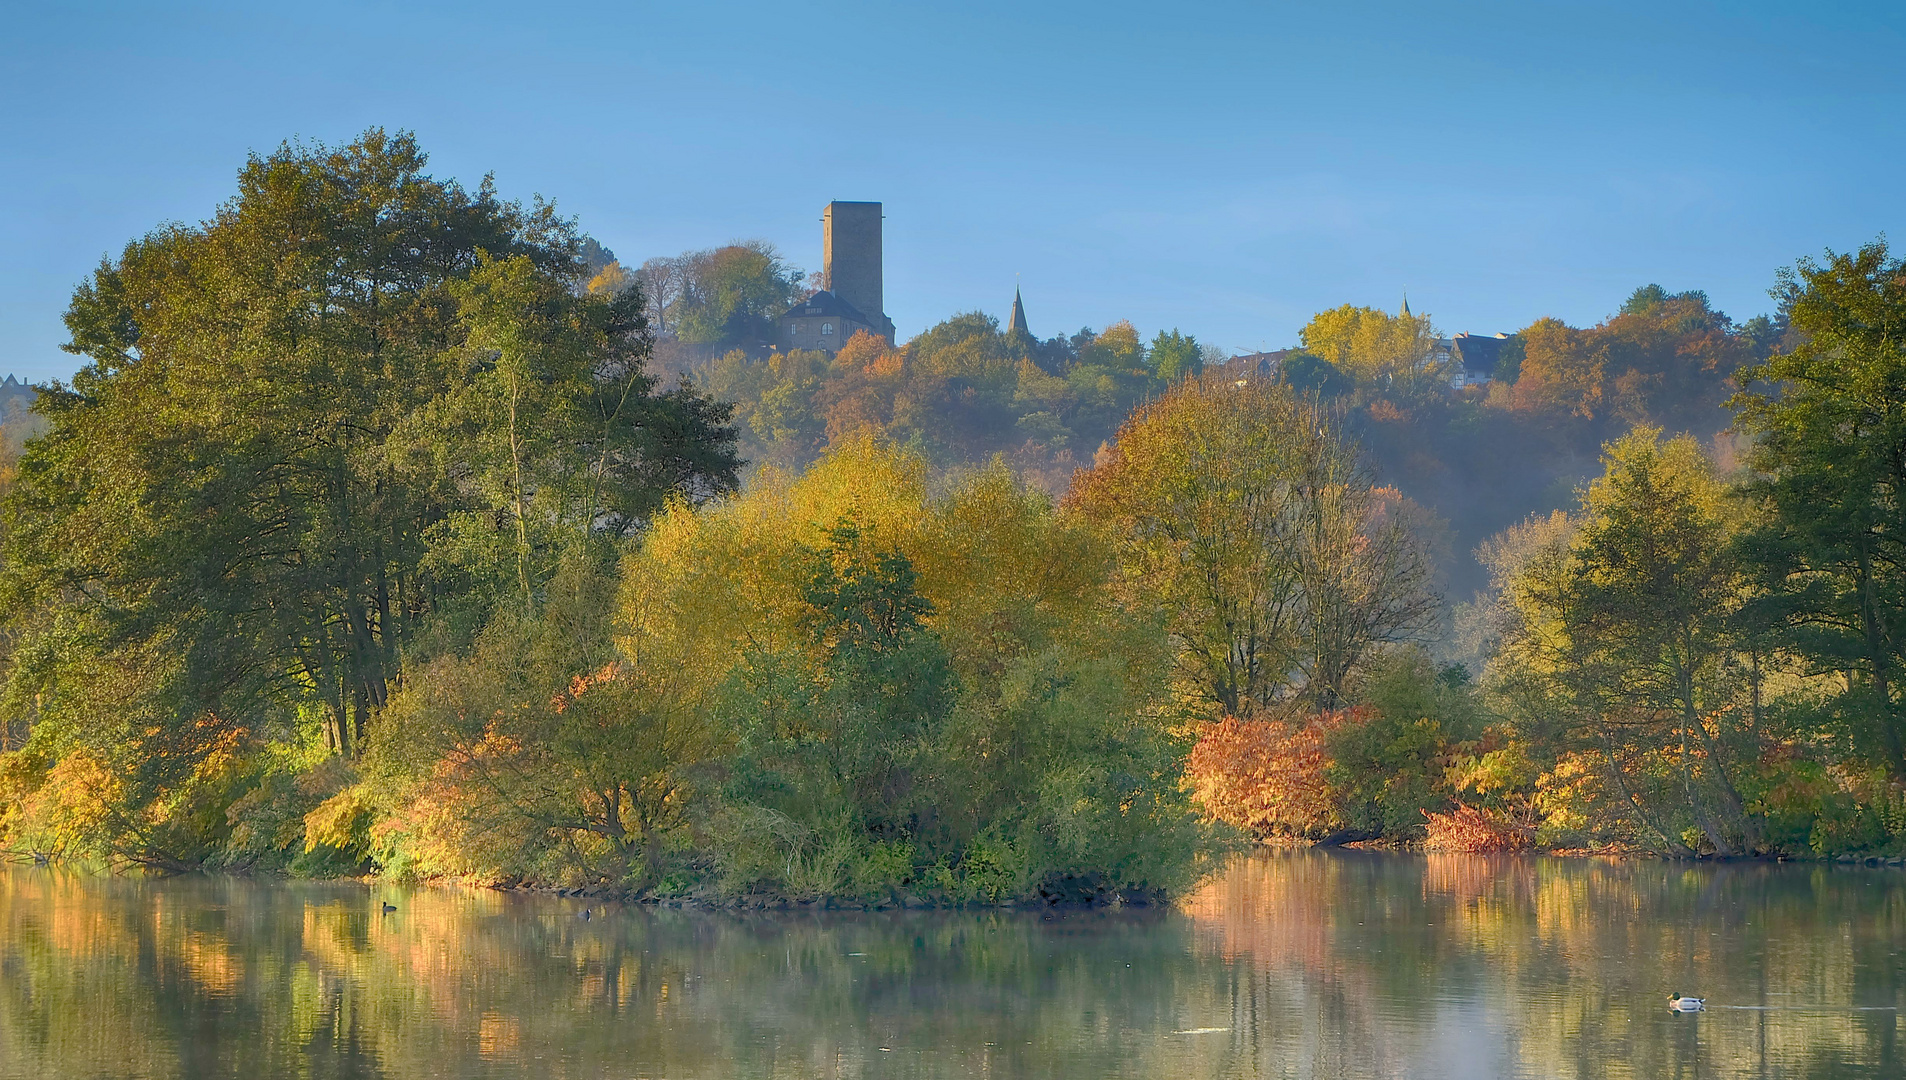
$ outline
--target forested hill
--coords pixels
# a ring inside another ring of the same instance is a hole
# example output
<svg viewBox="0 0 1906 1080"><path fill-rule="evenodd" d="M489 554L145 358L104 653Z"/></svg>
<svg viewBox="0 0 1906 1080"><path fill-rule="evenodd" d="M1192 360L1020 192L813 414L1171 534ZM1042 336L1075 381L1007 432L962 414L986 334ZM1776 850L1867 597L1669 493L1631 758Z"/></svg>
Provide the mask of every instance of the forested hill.
<svg viewBox="0 0 1906 1080"><path fill-rule="evenodd" d="M1639 288L1602 322L1584 329L1543 317L1503 341L1492 381L1453 390L1446 339L1427 317L1347 305L1317 314L1278 362L1232 361L1176 328L1145 337L1127 321L1043 340L1001 329L997 318L977 312L955 315L898 347L863 336L835 355L770 349L772 307L797 293L801 275L761 243L646 262L637 275L606 262L593 287L625 290L640 282L661 337L657 358L717 398L734 403L742 455L754 465L801 469L832 444L871 430L918 449L943 470L974 466L998 455L1057 498L1067 492L1076 468L1090 465L1134 407L1208 365L1224 363L1241 378L1277 378L1330 404L1362 442L1379 477L1441 518L1436 543L1446 594L1460 600L1486 583L1473 552L1488 537L1530 515L1574 505L1577 488L1598 472L1602 446L1639 423L1712 443L1724 468L1734 459L1726 435L1731 376L1742 364L1765 358L1786 327L1763 315L1737 324L1698 291L1672 293L1654 284Z"/></svg>
<svg viewBox="0 0 1906 1080"><path fill-rule="evenodd" d="M1656 285L1637 289L1615 313L1590 328L1574 328L1554 318L1541 318L1506 341L1494 381L1452 392L1436 385L1415 394L1392 393L1367 376L1343 380L1340 401L1382 477L1444 519L1448 594L1460 599L1486 584L1482 568L1471 555L1482 541L1529 516L1576 505L1578 488L1600 473L1602 446L1637 426L1657 426L1669 434L1691 434L1708 445L1723 469L1732 469L1737 459L1726 402L1736 389L1732 377L1742 365L1764 359L1786 334L1785 326L1763 316L1739 324L1712 308L1703 292L1668 293Z"/></svg>

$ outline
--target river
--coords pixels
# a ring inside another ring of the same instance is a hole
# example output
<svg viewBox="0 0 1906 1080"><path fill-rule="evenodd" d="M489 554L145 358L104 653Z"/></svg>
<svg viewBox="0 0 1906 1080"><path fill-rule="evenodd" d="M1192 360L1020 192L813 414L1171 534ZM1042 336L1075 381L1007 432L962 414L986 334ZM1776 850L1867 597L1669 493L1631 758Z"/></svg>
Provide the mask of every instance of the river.
<svg viewBox="0 0 1906 1080"><path fill-rule="evenodd" d="M81 875L49 868L0 868L0 1077L488 1077L611 1078L1053 1077L1057 1078L1906 1077L1898 1008L1906 1006L1906 871L1818 865L1719 864L1298 851L1249 856L1173 910L1089 912L703 912L466 889ZM1665 1008L1671 992L1707 997L1707 1012L1682 1015Z"/></svg>

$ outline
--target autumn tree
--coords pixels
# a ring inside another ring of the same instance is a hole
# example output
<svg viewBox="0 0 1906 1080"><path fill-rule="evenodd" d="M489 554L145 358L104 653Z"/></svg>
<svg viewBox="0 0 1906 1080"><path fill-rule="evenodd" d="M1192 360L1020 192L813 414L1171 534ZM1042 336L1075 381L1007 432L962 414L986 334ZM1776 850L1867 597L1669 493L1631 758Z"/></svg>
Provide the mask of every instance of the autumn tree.
<svg viewBox="0 0 1906 1080"><path fill-rule="evenodd" d="M1223 715L1248 716L1301 690L1325 708L1337 705L1351 677L1375 647L1422 631L1435 609L1426 554L1405 515L1389 513L1394 494L1380 491L1357 461L1355 448L1325 414L1301 403L1280 383L1209 378L1187 382L1134 413L1099 465L1076 476L1069 504L1117 538L1128 581L1166 611L1179 652L1179 680L1186 693Z"/></svg>
<svg viewBox="0 0 1906 1080"><path fill-rule="evenodd" d="M560 879L566 875L652 886L664 871L664 845L688 822L690 769L722 748L712 727L695 712L694 688L676 667L631 664L614 648L612 615L616 586L613 569L571 548L531 609L506 606L483 626L468 651L419 659L373 726L361 784L342 790L307 817L306 845L366 843L389 873ZM375 818L375 839L323 831L352 812Z"/></svg>
<svg viewBox="0 0 1906 1080"><path fill-rule="evenodd" d="M1596 415L1603 399L1603 362L1582 332L1554 318L1542 318L1517 333L1524 350L1512 394L1516 409L1588 417Z"/></svg>
<svg viewBox="0 0 1906 1080"><path fill-rule="evenodd" d="M1615 315L1584 331L1552 318L1541 318L1514 336L1521 351L1510 396L1516 409L1620 422L1625 425L1651 424L1675 431L1713 431L1727 423L1721 408L1735 372L1766 348L1768 332L1757 326L1751 333L1711 307L1705 292L1670 292L1655 284L1636 289Z"/></svg>
<svg viewBox="0 0 1906 1080"><path fill-rule="evenodd" d="M679 672L682 690L727 746L705 814L724 882L738 889L764 884L797 892L838 892L897 885L940 864L947 891L979 900L1026 895L1050 876L1098 875L1116 889L1166 888L1210 850L1180 785L1184 749L1160 700L1165 642L1155 622L1119 601L1104 540L995 463L933 494L925 458L865 432L830 449L803 474L766 469L743 496L696 510L682 506L662 516L625 568L620 601L622 653L635 668Z"/></svg>
<svg viewBox="0 0 1906 1080"><path fill-rule="evenodd" d="M1345 305L1316 314L1299 333L1305 351L1322 359L1357 382L1378 392L1406 399L1433 389L1444 373L1436 348L1437 334L1428 317L1403 312L1395 316L1373 308Z"/></svg>

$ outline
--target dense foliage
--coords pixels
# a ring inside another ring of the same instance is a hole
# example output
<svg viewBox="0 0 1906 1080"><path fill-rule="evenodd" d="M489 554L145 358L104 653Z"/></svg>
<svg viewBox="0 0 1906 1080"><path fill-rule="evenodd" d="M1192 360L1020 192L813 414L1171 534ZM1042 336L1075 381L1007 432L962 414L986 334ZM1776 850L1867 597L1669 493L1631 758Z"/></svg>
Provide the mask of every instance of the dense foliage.
<svg viewBox="0 0 1906 1080"><path fill-rule="evenodd" d="M1250 716L1300 695L1325 710L1340 706L1366 661L1382 647L1427 631L1437 606L1412 507L1396 490L1377 487L1333 419L1277 382L1207 378L1182 384L1162 398L1135 411L1098 465L1077 475L1070 503L1116 538L1132 591L1162 606L1178 646L1180 695L1227 715Z"/></svg>
<svg viewBox="0 0 1906 1080"><path fill-rule="evenodd" d="M768 348L774 317L807 286L768 246L744 243L624 269L547 205L525 208L430 177L412 139L373 131L346 148L288 146L245 165L237 194L209 221L143 236L77 289L67 320L83 369L8 424L5 452L0 841L12 851L143 863L581 884L658 895L965 902L1151 900L1195 881L1230 833L1487 850L1618 847L1687 855L1906 853L1906 702L1903 698L1906 269L1880 243L1784 273L1778 318L1735 324L1697 293L1645 287L1594 328L1544 319L1502 340L1492 383L1451 388L1453 358L1427 317L1346 305L1313 318L1296 349L1223 363L1177 329L1146 339L1127 322L1041 342L974 312L897 345L863 333L834 355ZM655 374L658 335L689 380L664 390Z"/></svg>
<svg viewBox="0 0 1906 1080"><path fill-rule="evenodd" d="M372 751L372 779L348 797L384 807L374 831L385 862L431 873L614 881L668 892L706 883L729 895L884 896L895 887L957 901L1157 895L1188 883L1214 848L1182 787L1181 723L1163 689L1164 640L1155 624L1116 601L1101 541L995 466L933 497L922 458L869 438L834 450L801 476L768 471L743 496L698 510L681 503L664 512L622 565L620 590L582 581L551 598L540 625L494 623L473 654L444 658L410 677Z"/></svg>
<svg viewBox="0 0 1906 1080"><path fill-rule="evenodd" d="M1519 380L1490 396L1522 409L1573 386L1557 408L1590 419L1611 400L1616 415L1637 422L1605 444L1598 474L1578 489L1574 507L1529 517L1479 547L1492 582L1462 614L1467 640L1451 651L1482 670L1419 664L1368 680L1352 714L1290 715L1213 726L1192 759L1192 775L1209 805L1258 832L1316 837L1359 835L1484 851L1530 846L1639 848L1677 856L1762 854L1894 856L1906 851L1906 790L1897 621L1906 604L1898 572L1906 373L1906 268L1878 242L1853 253L1802 261L1780 277L1781 318L1732 330L1695 295L1641 289L1618 316L1591 333L1544 325L1528 332ZM1654 418L1693 424L1720 401L1729 367L1740 388L1730 402L1748 453L1663 431ZM1777 329L1781 348L1766 362L1740 364ZM1690 333L1671 346L1659 340L1664 318ZM1613 357L1635 365L1609 377ZM1660 396L1624 397L1653 385Z"/></svg>
<svg viewBox="0 0 1906 1080"><path fill-rule="evenodd" d="M1127 322L1038 342L1022 332L1002 332L994 318L976 312L954 316L898 347L871 335L859 334L834 355L802 351L757 354L735 349L690 367L695 380L720 399L735 402L742 449L753 460L796 469L813 460L827 445L872 431L917 449L939 468L984 462L997 453L1048 493L1062 494L1075 467L1089 463L1134 406L1203 369L1204 350L1191 335L1161 331L1148 342Z"/></svg>
<svg viewBox="0 0 1906 1080"><path fill-rule="evenodd" d="M237 196L208 223L146 236L77 291L68 322L88 366L39 402L49 431L29 445L8 496L6 580L10 619L9 743L0 759L0 827L17 850L147 863L406 873L795 896L883 895L896 887L953 901L1146 899L1186 885L1215 848L1181 784L1183 719L1160 679L1166 640L1150 611L1116 597L1109 551L999 465L931 496L925 459L876 435L842 442L803 475L763 470L746 497L702 506L736 482L729 408L688 389L659 393L647 369L652 340L645 295L546 205L527 210L429 178L414 142L376 132L341 150L289 146L246 165ZM665 308L681 336L731 336L786 302L794 281L763 248L739 247L683 259L681 291ZM919 351L952 369L971 334Z"/></svg>
<svg viewBox="0 0 1906 1080"><path fill-rule="evenodd" d="M374 132L340 150L288 146L242 169L239 194L203 225L169 227L136 241L77 291L68 319L75 351L88 359L70 386L49 386L37 406L51 430L29 445L7 502L6 597L18 643L6 691L9 710L32 718L25 757L9 761L9 810L31 847L88 847L169 866L229 855L248 831L226 811L272 785L307 745L350 759L389 699L408 654L443 647L501 608L535 603L567 551L602 560L669 497L701 498L732 486L737 465L722 406L688 391L657 393L643 366L648 337L639 298L585 294L575 232L546 205L529 210L428 178L415 142Z"/></svg>

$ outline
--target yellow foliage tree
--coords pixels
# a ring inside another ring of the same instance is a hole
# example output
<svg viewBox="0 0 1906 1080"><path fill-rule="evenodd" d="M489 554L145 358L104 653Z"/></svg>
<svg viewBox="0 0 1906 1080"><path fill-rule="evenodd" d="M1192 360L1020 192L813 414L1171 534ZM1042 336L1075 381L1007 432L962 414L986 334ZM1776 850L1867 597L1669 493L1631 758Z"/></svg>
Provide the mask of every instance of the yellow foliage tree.
<svg viewBox="0 0 1906 1080"><path fill-rule="evenodd" d="M1346 304L1317 314L1299 333L1304 349L1324 359L1365 386L1406 398L1428 388L1444 375L1436 347L1438 336L1428 317L1403 313L1392 315L1377 309Z"/></svg>

